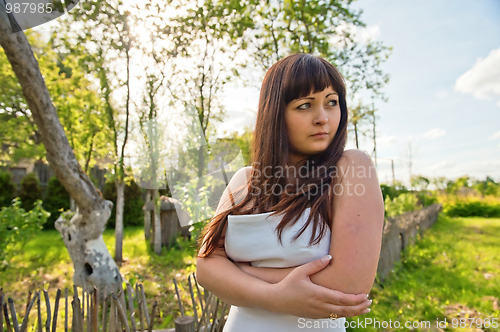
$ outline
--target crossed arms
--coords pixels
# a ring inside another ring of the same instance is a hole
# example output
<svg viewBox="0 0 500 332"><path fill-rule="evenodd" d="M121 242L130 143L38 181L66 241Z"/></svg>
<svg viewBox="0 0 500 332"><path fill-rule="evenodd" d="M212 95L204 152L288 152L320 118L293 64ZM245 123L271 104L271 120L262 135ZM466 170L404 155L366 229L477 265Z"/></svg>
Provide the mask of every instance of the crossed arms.
<svg viewBox="0 0 500 332"><path fill-rule="evenodd" d="M200 284L226 302L238 306L262 308L274 312L284 313L306 318L327 318L331 312L340 316L351 317L366 313L371 302L367 298L375 277L380 249L384 214L383 201L379 185L373 165L368 155L357 150L347 150L343 155L338 164L339 169L343 175L333 203L334 211L330 249L331 260L326 258L308 263L298 267L281 269L253 267L243 262L232 262L227 256L223 248L217 249L207 257L197 259L197 274ZM244 168L234 175L227 188L235 188L248 182L250 168ZM225 190L221 202L228 201L228 189ZM216 215L227 208L220 203Z"/></svg>

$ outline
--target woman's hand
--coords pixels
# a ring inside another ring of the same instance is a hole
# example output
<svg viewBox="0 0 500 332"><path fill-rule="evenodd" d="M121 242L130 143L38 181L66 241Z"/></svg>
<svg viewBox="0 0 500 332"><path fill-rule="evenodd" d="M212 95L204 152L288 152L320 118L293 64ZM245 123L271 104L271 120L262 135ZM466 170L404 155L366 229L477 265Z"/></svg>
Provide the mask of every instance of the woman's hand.
<svg viewBox="0 0 500 332"><path fill-rule="evenodd" d="M277 302L281 304L282 308L276 308L281 312L290 314L301 317L312 318L328 318L332 313L336 314L340 317L352 317L368 313L371 302L366 294L347 294L314 284L309 277L323 269L329 264L330 256L306 264L298 267L291 272L283 280L276 284L276 292L271 296L275 296Z"/></svg>
<svg viewBox="0 0 500 332"><path fill-rule="evenodd" d="M328 264L331 258L332 257L328 256L294 268L282 269L270 269L253 267L248 263L235 263L241 270L249 274L270 282L275 282L272 294L270 294L274 299L271 303L272 307L267 310L309 318L328 318L332 313L336 314L340 317L351 317L368 313L371 302L366 294L347 294L314 284L311 280L310 276L324 269ZM277 281L276 278L282 278Z"/></svg>

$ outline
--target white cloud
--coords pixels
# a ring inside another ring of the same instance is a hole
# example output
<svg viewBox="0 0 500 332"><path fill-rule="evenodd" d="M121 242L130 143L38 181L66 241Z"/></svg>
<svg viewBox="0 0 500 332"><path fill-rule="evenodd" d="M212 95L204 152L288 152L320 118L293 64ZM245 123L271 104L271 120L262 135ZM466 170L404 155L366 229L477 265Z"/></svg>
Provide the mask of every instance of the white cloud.
<svg viewBox="0 0 500 332"><path fill-rule="evenodd" d="M492 134L489 138L489 140L495 140L500 139L500 131L495 132L497 133Z"/></svg>
<svg viewBox="0 0 500 332"><path fill-rule="evenodd" d="M490 54L485 58L481 58L477 59L473 67L459 77L455 83L455 91L471 94L476 98L484 100L487 99L499 98L498 104L500 107L500 48L490 51Z"/></svg>
<svg viewBox="0 0 500 332"><path fill-rule="evenodd" d="M431 140L436 139L445 135L445 131L444 129L436 128L434 129L432 129L426 132L421 136L424 138L429 139Z"/></svg>

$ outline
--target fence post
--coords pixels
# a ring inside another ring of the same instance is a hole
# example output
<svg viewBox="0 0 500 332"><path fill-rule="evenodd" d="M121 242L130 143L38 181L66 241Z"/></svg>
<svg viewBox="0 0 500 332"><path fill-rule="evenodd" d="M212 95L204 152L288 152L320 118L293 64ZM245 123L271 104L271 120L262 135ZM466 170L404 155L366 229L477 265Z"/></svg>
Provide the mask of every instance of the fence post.
<svg viewBox="0 0 500 332"><path fill-rule="evenodd" d="M182 316L180 317L179 317L174 320L175 326L175 332L195 332L195 321L194 317L190 316Z"/></svg>

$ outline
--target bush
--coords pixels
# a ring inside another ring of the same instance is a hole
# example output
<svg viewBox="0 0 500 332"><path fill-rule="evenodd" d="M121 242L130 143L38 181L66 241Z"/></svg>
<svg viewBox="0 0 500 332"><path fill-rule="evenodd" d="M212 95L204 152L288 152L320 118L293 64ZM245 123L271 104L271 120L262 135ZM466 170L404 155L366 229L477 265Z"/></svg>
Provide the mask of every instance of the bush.
<svg viewBox="0 0 500 332"><path fill-rule="evenodd" d="M129 226L138 226L143 225L144 216L142 208L144 204L141 188L132 180L131 183L126 185L124 192L125 196L124 213L124 227ZM112 201L114 205L112 212L107 224L107 228L115 228L116 210L116 184L112 182L106 182L103 192L105 199Z"/></svg>
<svg viewBox="0 0 500 332"><path fill-rule="evenodd" d="M425 207L429 206L438 202L437 196L436 198L431 192L425 191L421 191L416 193L417 196L419 204Z"/></svg>
<svg viewBox="0 0 500 332"><path fill-rule="evenodd" d="M51 177L48 183L44 201L43 204L44 208L51 214L47 221L43 226L44 229L54 229L54 223L59 216L63 210L70 210L70 196L64 187L56 177Z"/></svg>
<svg viewBox="0 0 500 332"><path fill-rule="evenodd" d="M0 268L5 269L8 265L9 259L22 249L26 240L34 236L35 233L41 229L41 225L45 223L50 214L43 209L41 200L36 201L32 210L27 211L22 208L22 203L17 197L11 206L2 208L0 212Z"/></svg>
<svg viewBox="0 0 500 332"><path fill-rule="evenodd" d="M9 206L12 204L12 200L15 198L15 187L13 182L12 181L12 177L10 173L6 172L0 171L0 208L5 206Z"/></svg>
<svg viewBox="0 0 500 332"><path fill-rule="evenodd" d="M411 193L404 193L392 199L388 196L386 197L384 202L385 204L385 208L386 216L391 217L402 214L409 211L413 211L419 208L418 200L415 194Z"/></svg>
<svg viewBox="0 0 500 332"><path fill-rule="evenodd" d="M477 181L473 184L473 188L478 191L481 195L486 196L491 196L500 197L500 184L495 182L491 177L485 177L487 178L483 181Z"/></svg>
<svg viewBox="0 0 500 332"><path fill-rule="evenodd" d="M500 217L500 201L492 197L487 197L483 199L480 199L476 197L455 197L454 199L450 199L444 203L443 210L448 216L455 217L468 217L472 216L485 217Z"/></svg>
<svg viewBox="0 0 500 332"><path fill-rule="evenodd" d="M408 189L400 183L396 183L396 184L391 186L383 184L380 185L384 200L388 197L392 200L393 199L401 194L409 192L408 191Z"/></svg>
<svg viewBox="0 0 500 332"><path fill-rule="evenodd" d="M31 210L34 206L35 202L42 199L42 192L39 183L38 179L34 173L29 173L23 178L21 182L21 186L19 194L21 201L21 207L25 210Z"/></svg>

